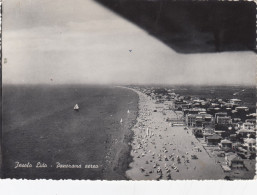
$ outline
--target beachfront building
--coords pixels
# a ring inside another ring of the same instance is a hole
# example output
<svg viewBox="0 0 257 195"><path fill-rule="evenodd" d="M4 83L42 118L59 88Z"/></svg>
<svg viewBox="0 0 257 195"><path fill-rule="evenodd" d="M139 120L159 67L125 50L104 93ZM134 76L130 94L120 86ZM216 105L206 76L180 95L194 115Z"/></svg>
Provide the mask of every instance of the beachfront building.
<svg viewBox="0 0 257 195"><path fill-rule="evenodd" d="M183 112L184 116L186 116L188 114L199 114L205 112L206 114L206 109L202 108L193 108L185 109L184 107Z"/></svg>
<svg viewBox="0 0 257 195"><path fill-rule="evenodd" d="M205 142L207 142L207 138L210 136L212 136L215 132L213 128L203 128L202 133L203 131L203 135Z"/></svg>
<svg viewBox="0 0 257 195"><path fill-rule="evenodd" d="M186 122L187 126L191 126L194 127L195 125L196 115L194 114L187 114L186 117Z"/></svg>
<svg viewBox="0 0 257 195"><path fill-rule="evenodd" d="M219 145L222 150L227 150L225 151L232 149L232 142L230 140L224 139L225 140L221 140L221 143L220 141Z"/></svg>
<svg viewBox="0 0 257 195"><path fill-rule="evenodd" d="M245 167L243 159L237 155L233 153L228 153L225 157L225 161L228 166L232 169L237 168L237 169L239 168L243 168Z"/></svg>
<svg viewBox="0 0 257 195"><path fill-rule="evenodd" d="M213 118L210 114L202 113L200 114L187 114L186 117L186 123L188 126L195 127L199 127L212 126L213 124Z"/></svg>
<svg viewBox="0 0 257 195"><path fill-rule="evenodd" d="M182 101L175 101L175 109L177 110L181 110L182 112L182 109L187 109L191 107L191 104L186 103L188 102Z"/></svg>
<svg viewBox="0 0 257 195"><path fill-rule="evenodd" d="M198 127L203 127L203 123L204 119L203 115L199 115L201 114L195 116L195 126Z"/></svg>
<svg viewBox="0 0 257 195"><path fill-rule="evenodd" d="M208 136L207 139L207 145L218 145L220 142L222 138L220 135L215 134L211 136Z"/></svg>

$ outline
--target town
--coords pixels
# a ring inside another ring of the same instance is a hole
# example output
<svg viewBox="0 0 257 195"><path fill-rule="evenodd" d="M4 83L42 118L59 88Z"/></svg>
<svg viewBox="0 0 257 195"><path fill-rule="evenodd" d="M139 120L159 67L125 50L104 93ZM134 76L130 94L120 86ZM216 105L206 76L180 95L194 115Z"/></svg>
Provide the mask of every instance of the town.
<svg viewBox="0 0 257 195"><path fill-rule="evenodd" d="M215 158L215 163L220 164L226 176L226 179L232 179L247 178L246 174L248 173L255 174L256 142L256 112L251 113L249 108L245 106L242 100L235 98L228 99L214 98L207 98L191 96L184 96L174 93L174 90L165 88L147 87L137 87L133 86L131 87L147 95L151 100L155 101L156 109L152 112L161 112L171 127L182 126L183 131L190 133L196 137L211 158ZM177 117L175 118L169 117L168 110L175 112ZM192 158L198 158L195 154Z"/></svg>

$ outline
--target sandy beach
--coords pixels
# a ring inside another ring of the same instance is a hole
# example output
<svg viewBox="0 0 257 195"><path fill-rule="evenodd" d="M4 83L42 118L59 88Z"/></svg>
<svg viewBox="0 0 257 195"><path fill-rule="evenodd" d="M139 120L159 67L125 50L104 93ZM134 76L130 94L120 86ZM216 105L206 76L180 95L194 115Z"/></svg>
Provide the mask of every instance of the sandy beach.
<svg viewBox="0 0 257 195"><path fill-rule="evenodd" d="M134 136L131 145L132 145L131 156L133 157L133 161L126 173L128 178L134 180L157 180L161 179L165 180L169 179L176 180L185 180L218 179L224 179L225 175L220 165L216 163L214 159L209 156L200 143L194 136L190 130L184 130L185 126L176 126L172 127L170 123L166 121L166 117L173 118L177 118L177 114L171 110L165 109L166 104L157 104L142 92L133 89L139 96L139 110L137 122L132 129ZM198 159L192 159L190 155L196 155Z"/></svg>

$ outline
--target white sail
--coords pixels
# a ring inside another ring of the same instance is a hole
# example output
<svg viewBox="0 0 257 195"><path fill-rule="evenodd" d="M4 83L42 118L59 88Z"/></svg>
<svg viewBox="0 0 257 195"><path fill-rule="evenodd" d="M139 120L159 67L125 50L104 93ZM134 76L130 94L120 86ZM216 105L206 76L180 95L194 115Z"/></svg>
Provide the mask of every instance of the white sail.
<svg viewBox="0 0 257 195"><path fill-rule="evenodd" d="M79 107L77 103L74 107L74 110L79 110Z"/></svg>
<svg viewBox="0 0 257 195"><path fill-rule="evenodd" d="M127 113L129 114L130 112L128 109Z"/></svg>
<svg viewBox="0 0 257 195"><path fill-rule="evenodd" d="M121 117L120 123L124 122L123 121Z"/></svg>

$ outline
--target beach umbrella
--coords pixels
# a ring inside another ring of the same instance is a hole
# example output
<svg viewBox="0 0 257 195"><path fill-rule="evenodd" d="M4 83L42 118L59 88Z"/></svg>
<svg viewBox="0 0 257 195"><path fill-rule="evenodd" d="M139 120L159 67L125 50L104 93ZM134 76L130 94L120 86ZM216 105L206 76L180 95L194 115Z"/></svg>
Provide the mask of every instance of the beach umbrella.
<svg viewBox="0 0 257 195"><path fill-rule="evenodd" d="M147 137L149 134L149 128L147 126L146 133Z"/></svg>

